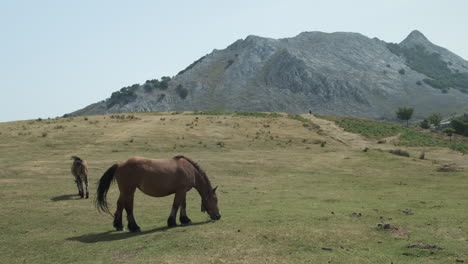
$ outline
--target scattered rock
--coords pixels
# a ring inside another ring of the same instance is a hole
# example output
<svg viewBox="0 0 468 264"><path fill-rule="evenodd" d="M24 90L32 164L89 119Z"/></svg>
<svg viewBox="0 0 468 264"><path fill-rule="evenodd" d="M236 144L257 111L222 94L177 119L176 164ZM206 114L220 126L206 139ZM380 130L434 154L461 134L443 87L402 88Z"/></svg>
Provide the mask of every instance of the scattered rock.
<svg viewBox="0 0 468 264"><path fill-rule="evenodd" d="M334 249L330 248L323 247L320 249L328 251L332 251Z"/></svg>
<svg viewBox="0 0 468 264"><path fill-rule="evenodd" d="M369 148L367 147L363 149L363 152L368 152Z"/></svg>
<svg viewBox="0 0 468 264"><path fill-rule="evenodd" d="M436 245L431 245L423 243L416 243L418 244L413 244L406 247L409 248L414 248L426 250L442 250L442 248Z"/></svg>
<svg viewBox="0 0 468 264"><path fill-rule="evenodd" d="M405 209L401 211L406 215L412 215L415 213L411 210L413 209Z"/></svg>
<svg viewBox="0 0 468 264"><path fill-rule="evenodd" d="M459 263L464 263L464 260L462 259L456 259L456 262Z"/></svg>
<svg viewBox="0 0 468 264"><path fill-rule="evenodd" d="M462 168L457 166L458 165L451 163L453 164L446 164L442 165L439 167L437 169L438 172L456 172L463 171L463 169Z"/></svg>
<svg viewBox="0 0 468 264"><path fill-rule="evenodd" d="M353 212L350 216L353 217L360 217L363 215L360 213Z"/></svg>
<svg viewBox="0 0 468 264"><path fill-rule="evenodd" d="M390 231L392 236L394 237L401 238L405 238L409 237L409 233L403 229L399 227L389 224L378 224L376 229L380 229L386 231Z"/></svg>
<svg viewBox="0 0 468 264"><path fill-rule="evenodd" d="M386 140L380 140L376 143L379 144L385 144L386 142Z"/></svg>
<svg viewBox="0 0 468 264"><path fill-rule="evenodd" d="M419 159L424 160L425 158L425 152L421 152L420 157L419 155Z"/></svg>

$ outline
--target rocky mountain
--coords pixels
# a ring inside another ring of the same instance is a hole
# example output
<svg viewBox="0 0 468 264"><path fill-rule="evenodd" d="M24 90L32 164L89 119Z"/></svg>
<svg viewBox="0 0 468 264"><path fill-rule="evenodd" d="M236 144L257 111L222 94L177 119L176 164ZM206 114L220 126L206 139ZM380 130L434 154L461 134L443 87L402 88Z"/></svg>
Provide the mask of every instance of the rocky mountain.
<svg viewBox="0 0 468 264"><path fill-rule="evenodd" d="M468 62L448 50L433 44L420 31L413 31L400 44L388 43L376 38L369 38L357 33L338 32L334 33L312 32L304 32L292 38L276 39L251 36L236 41L223 50L216 50L194 62L174 77L150 80L143 84L126 87L112 94L110 98L69 114L73 116L121 112L165 111L184 110L219 110L305 113L310 110L315 113L393 120L397 108L403 106L415 107L415 116L420 117L432 112L450 113L468 106Z"/></svg>

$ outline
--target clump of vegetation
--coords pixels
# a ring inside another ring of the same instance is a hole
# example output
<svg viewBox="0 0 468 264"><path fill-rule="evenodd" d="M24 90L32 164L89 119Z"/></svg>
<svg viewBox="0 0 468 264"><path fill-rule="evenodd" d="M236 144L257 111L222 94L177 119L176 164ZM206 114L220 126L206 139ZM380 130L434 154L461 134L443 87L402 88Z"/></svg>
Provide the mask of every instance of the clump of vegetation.
<svg viewBox="0 0 468 264"><path fill-rule="evenodd" d="M188 90L185 88L180 84L179 84L176 88L175 90L177 94L178 94L181 99L185 99L186 98L188 94Z"/></svg>
<svg viewBox="0 0 468 264"><path fill-rule="evenodd" d="M252 117L271 118L276 118L284 116L278 113L273 113L253 112L247 112L231 111L213 110L209 110L207 111L196 111L192 113L195 115L213 115L234 116L248 116Z"/></svg>
<svg viewBox="0 0 468 264"><path fill-rule="evenodd" d="M141 119L133 115L129 115L121 114L123 115L114 114L110 116L111 119L124 120L136 120Z"/></svg>
<svg viewBox="0 0 468 264"><path fill-rule="evenodd" d="M402 69L398 70L398 73L402 75L406 74L405 73L405 69L401 68Z"/></svg>
<svg viewBox="0 0 468 264"><path fill-rule="evenodd" d="M46 132L42 132L41 136L43 137L47 137L48 133Z"/></svg>
<svg viewBox="0 0 468 264"><path fill-rule="evenodd" d="M409 153L406 151L399 149L395 149L397 150L390 150L389 152L392 154L400 156L410 157Z"/></svg>
<svg viewBox="0 0 468 264"><path fill-rule="evenodd" d="M134 84L134 85L122 88L118 91L112 93L111 97L106 100L106 105L107 109L108 109L115 105L121 105L119 106L125 105L135 100L137 96L135 92L140 86L139 84Z"/></svg>
<svg viewBox="0 0 468 264"><path fill-rule="evenodd" d="M430 124L428 120L425 118L426 119L422 119L424 120L420 122L420 127L424 129L428 129L430 128Z"/></svg>
<svg viewBox="0 0 468 264"><path fill-rule="evenodd" d="M414 108L410 107L401 107L396 111L396 115L398 119L407 121L406 125L408 126L409 125L409 121L411 118L413 114Z"/></svg>
<svg viewBox="0 0 468 264"><path fill-rule="evenodd" d="M220 141L215 144L222 148L226 145L225 144L223 141Z"/></svg>
<svg viewBox="0 0 468 264"><path fill-rule="evenodd" d="M431 78L422 80L429 85L435 88L441 89L442 91L446 91L450 88L456 88L463 92L468 93L468 73L452 72L448 65L448 63L442 60L440 54L436 53L429 53L424 46L420 45L410 48L405 47L392 43L386 45L391 52L406 59L406 62L411 69L424 74Z"/></svg>
<svg viewBox="0 0 468 264"><path fill-rule="evenodd" d="M225 67L225 69L228 69L234 62L234 60L233 59L229 59Z"/></svg>
<svg viewBox="0 0 468 264"><path fill-rule="evenodd" d="M163 76L162 78L161 76L161 80L156 79L148 80L143 84L143 88L145 92L150 92L157 89L161 90L165 90L169 87L169 83L171 80L171 78L167 76Z"/></svg>

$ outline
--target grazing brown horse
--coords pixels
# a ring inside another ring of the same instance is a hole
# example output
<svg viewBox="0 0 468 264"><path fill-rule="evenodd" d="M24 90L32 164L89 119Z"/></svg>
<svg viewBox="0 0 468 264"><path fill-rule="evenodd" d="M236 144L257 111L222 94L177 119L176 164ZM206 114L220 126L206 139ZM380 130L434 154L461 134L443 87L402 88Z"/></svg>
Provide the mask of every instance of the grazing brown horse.
<svg viewBox="0 0 468 264"><path fill-rule="evenodd" d="M72 156L71 159L74 159L73 163L71 167L71 171L73 175L75 178L75 182L77 186L79 194L79 195L82 199L84 196L83 183L84 183L86 190L86 200L89 196L88 183L88 171L87 162L76 156Z"/></svg>
<svg viewBox="0 0 468 264"><path fill-rule="evenodd" d="M179 207L181 208L179 221L183 224L190 224L191 222L186 213L186 193L193 188L197 190L202 199L201 208L202 212L207 212L212 220L219 220L221 217L217 204L216 188L212 188L211 184L206 174L195 162L184 156L177 156L170 159L151 159L136 157L127 160L127 161L115 164L108 169L101 178L98 183L96 204L99 211L110 213L106 199L106 195L113 180L117 181L120 194L117 203L117 208L115 212L113 225L118 231L123 230L122 217L123 208L127 212L128 228L131 232L140 231L140 227L136 223L133 213L134 192L137 188L147 195L155 197L161 197L170 195L175 193L175 196L170 215L166 223L170 227L176 226L176 218Z"/></svg>

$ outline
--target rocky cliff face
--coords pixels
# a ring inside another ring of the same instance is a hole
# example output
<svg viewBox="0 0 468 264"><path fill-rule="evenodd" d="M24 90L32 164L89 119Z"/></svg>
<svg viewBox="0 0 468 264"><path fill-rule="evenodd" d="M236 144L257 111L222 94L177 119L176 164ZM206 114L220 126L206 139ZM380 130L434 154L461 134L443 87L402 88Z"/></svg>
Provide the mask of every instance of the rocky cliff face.
<svg viewBox="0 0 468 264"><path fill-rule="evenodd" d="M390 44L375 38L371 39L360 34L340 32L333 33L311 32L304 32L293 38L273 39L251 36L235 42L223 50L216 50L195 62L170 80L166 88L148 88L147 84L133 87L130 92L132 96L126 99L109 104L109 100L93 104L70 115L82 115L123 112L188 110L221 110L305 113L310 110L317 113L393 120L396 107L411 106L416 108L415 116L423 116L430 112L448 113L468 105L468 95L463 87L465 74L468 70L468 62L447 50L433 44L420 32L414 31L400 44ZM461 78L461 82L453 82L461 87L447 87L442 90L423 81L434 77L409 62L412 48L420 50L421 56L435 54L441 65Z"/></svg>

